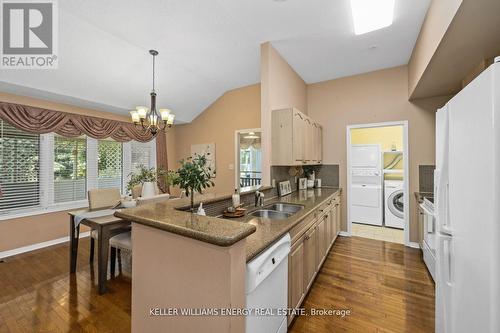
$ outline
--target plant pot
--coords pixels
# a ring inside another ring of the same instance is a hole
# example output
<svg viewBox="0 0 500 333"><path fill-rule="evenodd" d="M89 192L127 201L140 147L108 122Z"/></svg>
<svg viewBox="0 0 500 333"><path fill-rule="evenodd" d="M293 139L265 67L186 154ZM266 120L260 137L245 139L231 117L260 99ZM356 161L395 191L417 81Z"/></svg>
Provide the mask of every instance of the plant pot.
<svg viewBox="0 0 500 333"><path fill-rule="evenodd" d="M155 196L156 195L155 190L155 182L146 182L142 184L142 190L141 197L144 198L150 198Z"/></svg>

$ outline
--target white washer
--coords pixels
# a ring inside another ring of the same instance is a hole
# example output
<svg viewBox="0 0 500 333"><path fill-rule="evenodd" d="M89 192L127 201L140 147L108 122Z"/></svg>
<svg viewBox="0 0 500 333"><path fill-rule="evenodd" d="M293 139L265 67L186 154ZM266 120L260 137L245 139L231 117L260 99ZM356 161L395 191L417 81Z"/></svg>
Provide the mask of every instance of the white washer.
<svg viewBox="0 0 500 333"><path fill-rule="evenodd" d="M384 180L385 216L385 226L390 227L401 229L404 229L404 182L399 180Z"/></svg>

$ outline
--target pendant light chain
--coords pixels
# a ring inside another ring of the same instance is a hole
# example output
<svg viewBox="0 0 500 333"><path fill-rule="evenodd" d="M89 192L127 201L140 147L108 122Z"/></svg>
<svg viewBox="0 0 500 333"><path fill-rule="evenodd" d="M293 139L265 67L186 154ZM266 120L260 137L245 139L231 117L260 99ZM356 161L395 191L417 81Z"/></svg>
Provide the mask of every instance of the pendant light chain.
<svg viewBox="0 0 500 333"><path fill-rule="evenodd" d="M152 49L148 51L153 57L152 70L152 90L150 94L151 100L150 108L143 106L139 106L130 112L132 119L132 121L136 127L141 128L145 131L149 131L154 136L160 131L165 130L173 126L175 115L168 109L157 109L156 99L157 97L155 90L156 63L155 59L158 54L158 51Z"/></svg>
<svg viewBox="0 0 500 333"><path fill-rule="evenodd" d="M153 93L155 90L155 57L157 56L153 55L153 81L152 79L153 83Z"/></svg>

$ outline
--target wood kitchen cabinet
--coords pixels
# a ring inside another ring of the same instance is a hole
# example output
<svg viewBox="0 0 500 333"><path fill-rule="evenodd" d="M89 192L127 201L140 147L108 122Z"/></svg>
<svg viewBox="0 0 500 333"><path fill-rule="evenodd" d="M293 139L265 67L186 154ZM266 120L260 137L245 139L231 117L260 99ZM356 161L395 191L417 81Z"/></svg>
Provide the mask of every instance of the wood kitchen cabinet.
<svg viewBox="0 0 500 333"><path fill-rule="evenodd" d="M291 251L288 258L288 304L289 308L299 308L305 296L311 287L315 278L327 256L332 245L335 240L340 227L340 214L339 212L340 196L335 196L323 204L290 231L292 239ZM293 315L288 316L288 325L293 319Z"/></svg>
<svg viewBox="0 0 500 333"><path fill-rule="evenodd" d="M299 307L305 295L304 276L304 237L303 237L292 246L291 251L289 255L288 266L288 308L295 308ZM289 317L290 322L294 317Z"/></svg>
<svg viewBox="0 0 500 333"><path fill-rule="evenodd" d="M318 240L317 225L313 225L306 233L304 240L304 280L305 290L309 290L311 286L314 279L317 268L316 261L317 263L317 252Z"/></svg>
<svg viewBox="0 0 500 333"><path fill-rule="evenodd" d="M329 244L328 239L327 226L329 219L329 213L327 213L321 217L318 223L317 228L317 237L318 241L316 261L317 271L320 269L327 250Z"/></svg>
<svg viewBox="0 0 500 333"><path fill-rule="evenodd" d="M272 151L272 165L283 165L287 166L296 165L309 165L320 164L322 161L322 130L319 124L305 114L294 108L286 109L272 111L272 127L271 131Z"/></svg>

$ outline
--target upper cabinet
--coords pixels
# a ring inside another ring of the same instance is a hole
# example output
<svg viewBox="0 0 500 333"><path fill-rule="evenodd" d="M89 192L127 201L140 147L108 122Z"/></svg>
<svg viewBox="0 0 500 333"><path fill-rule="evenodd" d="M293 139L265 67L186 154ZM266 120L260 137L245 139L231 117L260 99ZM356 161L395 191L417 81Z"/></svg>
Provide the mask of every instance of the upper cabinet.
<svg viewBox="0 0 500 333"><path fill-rule="evenodd" d="M322 127L312 119L295 108L285 109L272 111L272 165L313 165L322 163Z"/></svg>

